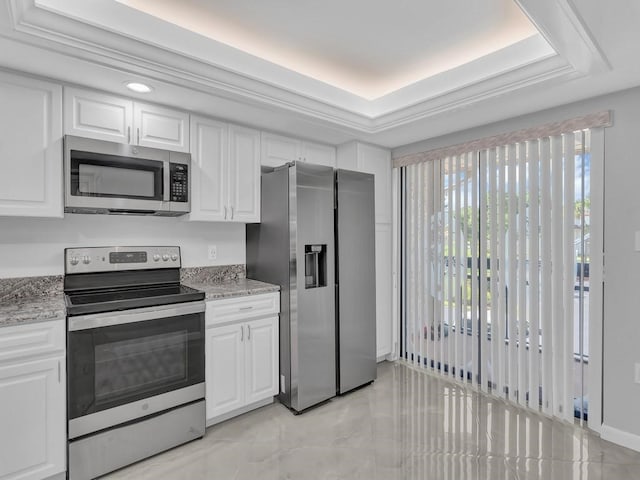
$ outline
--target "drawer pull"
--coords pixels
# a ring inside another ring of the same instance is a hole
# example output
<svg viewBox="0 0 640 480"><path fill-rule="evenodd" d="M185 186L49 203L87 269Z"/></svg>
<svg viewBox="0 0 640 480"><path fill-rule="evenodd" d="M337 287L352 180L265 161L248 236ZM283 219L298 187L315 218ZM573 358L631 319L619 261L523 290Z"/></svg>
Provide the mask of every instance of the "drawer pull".
<svg viewBox="0 0 640 480"><path fill-rule="evenodd" d="M253 309L253 306L248 306L244 307L240 307L239 310L241 311L245 310L249 310Z"/></svg>

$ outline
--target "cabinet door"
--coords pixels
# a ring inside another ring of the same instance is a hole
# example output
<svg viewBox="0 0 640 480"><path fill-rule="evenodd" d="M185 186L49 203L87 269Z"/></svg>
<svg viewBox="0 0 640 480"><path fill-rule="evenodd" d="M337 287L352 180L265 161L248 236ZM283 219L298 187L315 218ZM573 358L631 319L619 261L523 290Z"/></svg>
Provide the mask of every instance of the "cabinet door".
<svg viewBox="0 0 640 480"><path fill-rule="evenodd" d="M64 132L68 134L121 143L132 143L132 134L133 102L129 100L99 93L69 87L65 87L64 110Z"/></svg>
<svg viewBox="0 0 640 480"><path fill-rule="evenodd" d="M392 244L391 225L385 224L376 224L375 238L376 246L376 332L377 354L378 358L388 355L391 351L392 309Z"/></svg>
<svg viewBox="0 0 640 480"><path fill-rule="evenodd" d="M302 156L305 162L320 165L329 166L335 168L336 166L336 150L334 146L313 143L309 142L302 143Z"/></svg>
<svg viewBox="0 0 640 480"><path fill-rule="evenodd" d="M189 116L187 113L153 105L134 102L134 127L135 136L132 143L142 146L158 148L182 152L189 152Z"/></svg>
<svg viewBox="0 0 640 480"><path fill-rule="evenodd" d="M0 215L52 217L63 217L62 172L62 91L60 86L46 82L0 72L0 176Z"/></svg>
<svg viewBox="0 0 640 480"><path fill-rule="evenodd" d="M191 120L191 150L192 154L191 175L191 212L189 216L189 220L210 221L225 221L225 209L227 201L227 177L228 135L227 124L209 119L193 116Z"/></svg>
<svg viewBox="0 0 640 480"><path fill-rule="evenodd" d="M246 332L247 338L246 347L246 403L249 404L278 394L279 389L278 382L279 363L278 354L278 316L269 318L246 322Z"/></svg>
<svg viewBox="0 0 640 480"><path fill-rule="evenodd" d="M375 174L375 205L376 223L391 223L391 213L392 209L391 194L391 158L390 151L385 149L364 144L358 144L357 167L357 171Z"/></svg>
<svg viewBox="0 0 640 480"><path fill-rule="evenodd" d="M229 199L227 220L247 223L260 221L260 132L252 129L237 126L229 125Z"/></svg>
<svg viewBox="0 0 640 480"><path fill-rule="evenodd" d="M300 148L300 144L299 140L264 132L262 134L261 164L265 166L274 167L280 166L293 161L299 160L301 156Z"/></svg>
<svg viewBox="0 0 640 480"><path fill-rule="evenodd" d="M206 335L206 405L207 419L212 418L244 406L245 377L244 352L245 346L243 324L234 324L225 326L208 328Z"/></svg>
<svg viewBox="0 0 640 480"><path fill-rule="evenodd" d="M66 470L66 452L65 383L64 358L59 358L28 362L0 367L0 446L0 479L37 480L61 473Z"/></svg>

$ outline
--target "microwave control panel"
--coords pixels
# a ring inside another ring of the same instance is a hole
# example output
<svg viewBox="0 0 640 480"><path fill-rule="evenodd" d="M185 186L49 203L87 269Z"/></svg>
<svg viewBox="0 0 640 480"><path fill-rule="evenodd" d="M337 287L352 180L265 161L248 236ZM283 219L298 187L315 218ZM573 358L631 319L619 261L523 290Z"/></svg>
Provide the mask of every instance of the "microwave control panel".
<svg viewBox="0 0 640 480"><path fill-rule="evenodd" d="M175 202L189 202L188 187L188 165L177 163L170 163L170 201Z"/></svg>

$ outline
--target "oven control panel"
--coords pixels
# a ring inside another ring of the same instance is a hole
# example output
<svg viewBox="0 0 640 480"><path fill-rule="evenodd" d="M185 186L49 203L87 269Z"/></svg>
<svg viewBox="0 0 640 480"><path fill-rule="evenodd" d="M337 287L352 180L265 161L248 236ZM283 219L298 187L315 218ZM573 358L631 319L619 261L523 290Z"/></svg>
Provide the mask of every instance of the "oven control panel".
<svg viewBox="0 0 640 480"><path fill-rule="evenodd" d="M99 247L69 248L65 249L65 273L68 274L150 269L169 268L177 268L181 267L180 247L175 246L159 247Z"/></svg>

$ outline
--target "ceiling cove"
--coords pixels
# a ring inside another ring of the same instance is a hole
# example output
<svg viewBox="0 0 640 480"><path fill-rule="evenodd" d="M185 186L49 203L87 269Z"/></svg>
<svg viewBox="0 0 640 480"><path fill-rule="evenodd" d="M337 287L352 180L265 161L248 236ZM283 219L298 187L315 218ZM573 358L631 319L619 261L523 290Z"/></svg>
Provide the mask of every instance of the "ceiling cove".
<svg viewBox="0 0 640 480"><path fill-rule="evenodd" d="M328 27L317 28L308 37L300 37L306 30L301 24L305 9L319 3L308 0L261 2L273 8L247 15L249 2L189 0L182 2L163 0L5 0L6 15L0 16L0 36L16 53L6 52L0 61L11 66L20 66L20 50L27 47L51 54L50 66L44 54L40 63L33 61L24 69L80 84L85 82L60 66L54 75L53 59L68 59L70 65L95 65L108 75L124 74L134 80L154 80L180 91L192 91L245 105L288 112L355 135L380 133L532 86L584 77L611 67L570 0L522 0L502 2L497 0L486 3L505 10L498 23L494 11L471 11L459 18L442 6L433 7L436 19L425 16L425 4L438 2L400 2L406 9L396 13L383 7L390 2L353 1L355 10L336 12L346 2L324 1L325 8L307 16L326 26L332 17L341 19ZM236 35L218 38L193 16L199 11L203 19L221 18L235 29ZM481 46L475 49L447 48L446 35ZM411 21L414 6L430 31L422 33L420 21ZM184 4L184 14L170 19L170 8ZM439 47L422 53L422 47L407 48L422 41ZM304 51L316 52L315 61L304 61ZM265 38L264 53L255 47L258 38ZM468 18L476 17L480 26L474 31ZM261 23L272 24L281 17L283 25L269 28ZM286 5L298 4L298 11L281 10ZM454 33L457 28L470 30L464 37ZM287 38L304 38L293 45L287 45ZM350 35L361 41L346 47ZM321 37L324 30L334 32L329 39ZM368 3L377 6L368 13L363 6ZM402 25L397 25L404 18L407 26L404 38ZM467 1L457 0L453 3L459 8Z"/></svg>

